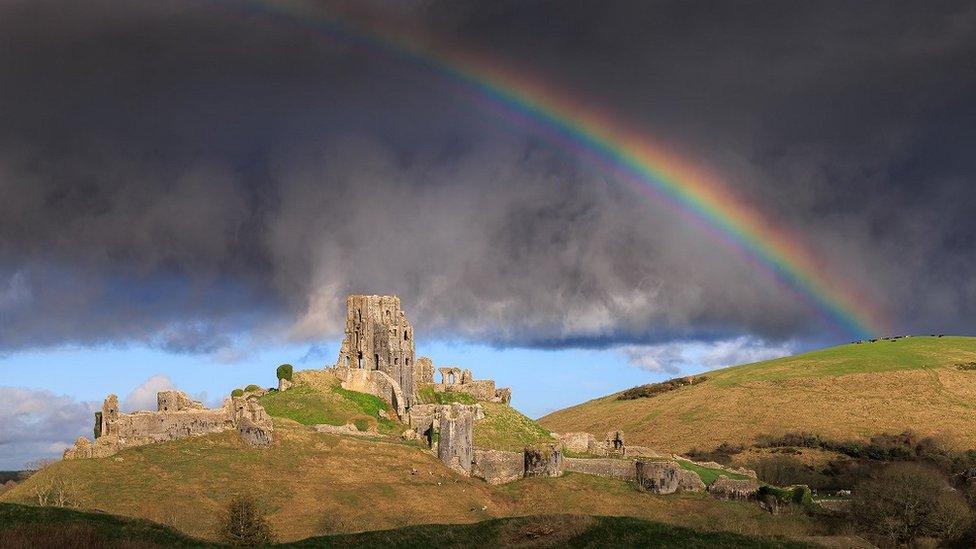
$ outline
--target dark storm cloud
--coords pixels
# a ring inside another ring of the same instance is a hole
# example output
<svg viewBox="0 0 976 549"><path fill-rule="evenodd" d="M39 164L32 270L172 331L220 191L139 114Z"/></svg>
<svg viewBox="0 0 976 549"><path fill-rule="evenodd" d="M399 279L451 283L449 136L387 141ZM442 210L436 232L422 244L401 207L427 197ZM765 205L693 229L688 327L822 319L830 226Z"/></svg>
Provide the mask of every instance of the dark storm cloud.
<svg viewBox="0 0 976 549"><path fill-rule="evenodd" d="M233 2L5 2L0 14L0 350L69 343L148 343L175 351L214 352L242 336L316 340L336 334L344 296L352 292L399 293L421 331L502 344L557 346L649 343L668 338L755 335L769 339L815 337L826 329L803 303L768 281L718 240L524 128L501 125L442 77L393 55ZM513 63L627 119L723 177L742 195L806 238L831 272L863 286L903 331L969 331L976 298L973 177L976 172L976 11L971 4L811 3L569 3L497 2L394 2L398 17Z"/></svg>

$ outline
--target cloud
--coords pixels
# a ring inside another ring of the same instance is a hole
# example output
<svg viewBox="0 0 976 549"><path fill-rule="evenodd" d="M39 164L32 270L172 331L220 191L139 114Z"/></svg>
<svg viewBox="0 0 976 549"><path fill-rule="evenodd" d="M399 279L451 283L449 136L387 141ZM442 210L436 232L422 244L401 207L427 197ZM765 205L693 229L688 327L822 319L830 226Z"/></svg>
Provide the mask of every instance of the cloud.
<svg viewBox="0 0 976 549"><path fill-rule="evenodd" d="M266 341L332 342L340 335L344 297L350 293L398 293L420 334L506 345L542 347L652 345L668 341L732 341L748 334L764 341L843 340L801 296L762 276L762 270L664 200L652 199L530 126L506 123L428 67L289 21L227 6L86 2L84 9L63 0L18 0L0 5L0 32L9 44L0 57L0 312L0 352L72 344L144 344L175 352L206 353L231 362L241 349ZM459 41L577 97L586 107L629 121L698 167L721 175L736 196L803 237L816 256L818 268L863 289L856 311L874 302L899 332L966 332L976 308L976 285L968 274L976 261L972 137L976 11L965 3L921 7L878 4L704 7L693 3L568 3L419 1L400 6L397 13L430 34ZM667 371L673 359L651 353L632 359Z"/></svg>
<svg viewBox="0 0 976 549"><path fill-rule="evenodd" d="M57 395L48 391L13 387L0 387L0 470L17 470L23 468L27 462L39 459L56 458L80 436L91 436L94 422L93 413L98 407L97 403L80 401L64 395Z"/></svg>
<svg viewBox="0 0 976 549"><path fill-rule="evenodd" d="M161 391L166 391L176 389L168 375L158 374L149 378L144 382L132 390L122 401L121 406L122 410L128 412L148 410L153 411L157 409L157 393Z"/></svg>
<svg viewBox="0 0 976 549"><path fill-rule="evenodd" d="M157 374L150 377L144 382L136 387L123 398L121 404L121 409L126 412L143 411L155 411L158 405L157 398L157 393L162 391L179 390L168 375ZM208 401L207 392L200 392L189 396L194 400L213 405L216 403Z"/></svg>
<svg viewBox="0 0 976 549"><path fill-rule="evenodd" d="M753 337L742 336L736 338L713 341L685 341L654 345L625 345L617 348L627 359L628 364L653 372L660 372L674 375L688 371L704 371L777 358L793 354L794 346L789 343L769 343Z"/></svg>

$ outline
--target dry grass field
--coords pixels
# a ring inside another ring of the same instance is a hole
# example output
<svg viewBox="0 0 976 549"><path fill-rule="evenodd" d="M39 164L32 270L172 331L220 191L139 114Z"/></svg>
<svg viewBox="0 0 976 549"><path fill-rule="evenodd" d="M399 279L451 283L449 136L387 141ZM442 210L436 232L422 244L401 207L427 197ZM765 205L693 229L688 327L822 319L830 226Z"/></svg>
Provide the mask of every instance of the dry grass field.
<svg viewBox="0 0 976 549"><path fill-rule="evenodd" d="M239 494L252 494L265 509L281 541L293 541L313 536L394 528L418 524L473 523L499 517L571 513L587 515L629 516L706 531L799 537L823 534L820 527L803 514L770 517L753 504L720 502L704 494L661 496L639 493L627 482L575 474L557 478L532 478L497 487L455 474L422 447L383 434L406 427L395 421L373 438L345 437L316 432L308 425L320 422L340 424L360 416L378 418L376 402L362 394L347 395L330 375L302 373L297 388L261 398L275 420L275 441L270 449L251 449L231 432L129 449L107 458L57 462L0 496L0 502L36 504L35 489L56 480L65 481L72 507L155 521L197 538L213 539L215 526L229 500ZM551 440L546 430L505 404L486 404L486 418L476 423L475 438L479 446L514 449Z"/></svg>
<svg viewBox="0 0 976 549"><path fill-rule="evenodd" d="M959 369L958 365L976 361L976 337L916 337L887 341L845 345L784 358L707 372L708 381L648 398L617 400L613 394L547 415L538 422L554 432L585 431L599 434L615 428L624 429L628 442L674 452L685 452L692 448L711 449L724 442L749 445L762 436L803 430L836 439L868 437L883 432L893 433L912 430L924 436L938 437L957 450L976 447L976 370Z"/></svg>
<svg viewBox="0 0 976 549"><path fill-rule="evenodd" d="M0 497L1 502L34 503L33 488L55 478L68 479L76 508L152 520L195 537L212 539L217 521L231 496L252 493L268 512L275 531L283 542L319 535L393 528L416 524L471 523L497 517L566 513L636 517L708 531L721 531L752 535L800 537L824 533L804 514L771 516L752 503L721 502L705 494L659 496L638 492L627 482L575 474L559 478L533 478L498 487L454 474L430 454L415 446L318 433L291 420L276 420L277 439L270 450L247 448L232 432L130 449L108 458L57 462Z"/></svg>

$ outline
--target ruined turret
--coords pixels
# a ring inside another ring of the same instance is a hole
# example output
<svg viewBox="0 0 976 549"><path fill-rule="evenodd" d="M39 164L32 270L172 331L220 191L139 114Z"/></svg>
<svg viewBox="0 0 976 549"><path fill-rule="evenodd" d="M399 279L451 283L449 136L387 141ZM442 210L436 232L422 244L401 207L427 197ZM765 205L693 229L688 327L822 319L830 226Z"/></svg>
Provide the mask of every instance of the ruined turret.
<svg viewBox="0 0 976 549"><path fill-rule="evenodd" d="M336 369L379 371L385 373L397 384L405 402L397 403L402 407L410 407L415 397L414 377L415 351L412 327L401 308L400 300L398 296L352 295L347 298L347 311L345 333L336 364Z"/></svg>

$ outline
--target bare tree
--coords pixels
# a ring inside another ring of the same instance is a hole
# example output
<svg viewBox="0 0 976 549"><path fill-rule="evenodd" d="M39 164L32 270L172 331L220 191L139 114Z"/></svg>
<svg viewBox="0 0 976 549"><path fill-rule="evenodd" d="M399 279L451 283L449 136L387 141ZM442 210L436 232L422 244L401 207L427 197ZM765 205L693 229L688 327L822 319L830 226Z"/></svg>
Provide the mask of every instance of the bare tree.
<svg viewBox="0 0 976 549"><path fill-rule="evenodd" d="M857 484L852 500L852 512L856 521L867 530L882 536L893 544L907 544L923 537L931 537L949 540L959 537L972 522L971 513L964 499L951 489L939 473L921 465L909 463L899 463L888 466L878 477Z"/></svg>

